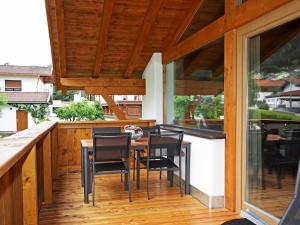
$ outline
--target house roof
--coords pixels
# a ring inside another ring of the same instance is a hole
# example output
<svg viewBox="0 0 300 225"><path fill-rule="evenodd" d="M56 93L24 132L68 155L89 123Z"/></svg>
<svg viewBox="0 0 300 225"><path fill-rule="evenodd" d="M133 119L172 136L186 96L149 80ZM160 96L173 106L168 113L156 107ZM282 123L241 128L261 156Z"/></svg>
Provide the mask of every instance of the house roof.
<svg viewBox="0 0 300 225"><path fill-rule="evenodd" d="M300 86L300 73L299 75L290 77L286 79L287 81L295 85L296 86Z"/></svg>
<svg viewBox="0 0 300 225"><path fill-rule="evenodd" d="M293 97L300 96L300 90L296 90L292 91L282 92L276 93L265 97L267 98L282 97L291 97L289 96Z"/></svg>
<svg viewBox="0 0 300 225"><path fill-rule="evenodd" d="M33 104L38 104L49 103L50 99L50 93L48 92L0 92L2 94L4 93L7 97L8 103L14 103Z"/></svg>
<svg viewBox="0 0 300 225"><path fill-rule="evenodd" d="M259 87L264 88L280 88L284 86L286 82L285 80L256 80L256 83Z"/></svg>
<svg viewBox="0 0 300 225"><path fill-rule="evenodd" d="M51 67L33 66L26 66L8 65L0 65L0 75L33 75L45 77L51 77L52 68Z"/></svg>

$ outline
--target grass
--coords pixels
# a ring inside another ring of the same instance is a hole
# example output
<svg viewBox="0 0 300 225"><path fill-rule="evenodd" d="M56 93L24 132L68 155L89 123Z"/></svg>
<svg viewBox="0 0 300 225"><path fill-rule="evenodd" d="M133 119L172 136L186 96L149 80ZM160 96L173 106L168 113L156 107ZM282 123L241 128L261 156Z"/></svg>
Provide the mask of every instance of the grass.
<svg viewBox="0 0 300 225"><path fill-rule="evenodd" d="M295 115L290 113L283 112L279 112L267 110L261 109L250 109L250 118L253 119L267 119L282 120L299 121L300 121L300 116Z"/></svg>

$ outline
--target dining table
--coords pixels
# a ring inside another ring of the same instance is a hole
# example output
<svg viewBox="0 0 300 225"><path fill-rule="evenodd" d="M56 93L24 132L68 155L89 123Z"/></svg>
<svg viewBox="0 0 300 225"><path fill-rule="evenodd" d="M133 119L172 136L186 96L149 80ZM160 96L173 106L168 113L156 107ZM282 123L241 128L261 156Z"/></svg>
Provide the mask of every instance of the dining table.
<svg viewBox="0 0 300 225"><path fill-rule="evenodd" d="M92 183L91 164L93 148L93 139L80 139L81 149L80 147L81 155L81 184L84 189L84 203L87 204L90 202L88 197L91 192L92 194ZM136 189L139 190L140 188L140 169L139 165L141 153L147 148L148 144L148 138L142 138L139 140L131 140L131 148L134 153L136 157L137 166L136 171ZM185 159L185 181L184 179L185 185L185 194L190 194L190 169L191 147L191 142L183 140L181 150ZM173 175L172 171L168 171L167 179L172 181L173 184ZM125 190L127 187L127 182L131 182L127 180L125 175L125 177Z"/></svg>

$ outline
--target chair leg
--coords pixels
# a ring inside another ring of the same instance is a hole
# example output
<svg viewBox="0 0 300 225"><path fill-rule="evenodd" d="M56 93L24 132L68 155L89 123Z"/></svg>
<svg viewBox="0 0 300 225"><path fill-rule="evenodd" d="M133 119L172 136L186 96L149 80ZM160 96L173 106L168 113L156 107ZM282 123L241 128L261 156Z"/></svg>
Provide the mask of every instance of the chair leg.
<svg viewBox="0 0 300 225"><path fill-rule="evenodd" d="M162 167L160 167L160 181L162 177ZM162 149L160 149L160 157L162 157Z"/></svg>
<svg viewBox="0 0 300 225"><path fill-rule="evenodd" d="M130 173L130 163L128 163L128 190L129 198L129 202L132 202L131 193L131 188Z"/></svg>
<svg viewBox="0 0 300 225"><path fill-rule="evenodd" d="M149 201L150 199L149 186L149 165L147 162L147 195Z"/></svg>
<svg viewBox="0 0 300 225"><path fill-rule="evenodd" d="M183 197L182 188L182 181L181 183L182 178L181 163L181 153L179 156L179 182L180 192L180 196Z"/></svg>
<svg viewBox="0 0 300 225"><path fill-rule="evenodd" d="M123 182L123 174L121 170L121 182Z"/></svg>
<svg viewBox="0 0 300 225"><path fill-rule="evenodd" d="M95 178L93 173L93 179L92 192L92 201L94 207L95 205Z"/></svg>
<svg viewBox="0 0 300 225"><path fill-rule="evenodd" d="M135 175L136 161L136 154L134 149L134 158L133 162L134 160L133 165L133 181L135 181Z"/></svg>

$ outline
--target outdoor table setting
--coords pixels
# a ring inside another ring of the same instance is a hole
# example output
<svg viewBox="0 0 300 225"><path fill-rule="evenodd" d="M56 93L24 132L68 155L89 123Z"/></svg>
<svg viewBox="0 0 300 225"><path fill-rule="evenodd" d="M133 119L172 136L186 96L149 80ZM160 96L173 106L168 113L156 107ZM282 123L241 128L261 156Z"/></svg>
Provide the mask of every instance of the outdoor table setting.
<svg viewBox="0 0 300 225"><path fill-rule="evenodd" d="M81 170L82 168L81 176L81 184L84 189L84 203L89 203L88 197L92 190L92 180L90 164L92 152L93 152L93 139L80 139L81 149ZM131 140L131 151L133 151L133 156L136 156L136 189L139 190L140 188L140 173L139 160L142 152L147 148L149 139L146 136L138 140ZM182 141L182 150L184 150L185 155L185 194L190 194L190 163L191 147L191 143L187 141ZM167 176L169 180L173 179L173 175L171 171L169 171ZM126 190L128 180L125 175L125 180L124 185Z"/></svg>

